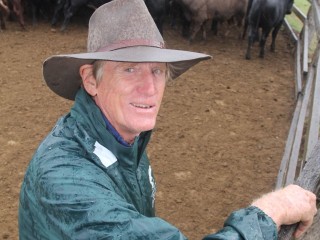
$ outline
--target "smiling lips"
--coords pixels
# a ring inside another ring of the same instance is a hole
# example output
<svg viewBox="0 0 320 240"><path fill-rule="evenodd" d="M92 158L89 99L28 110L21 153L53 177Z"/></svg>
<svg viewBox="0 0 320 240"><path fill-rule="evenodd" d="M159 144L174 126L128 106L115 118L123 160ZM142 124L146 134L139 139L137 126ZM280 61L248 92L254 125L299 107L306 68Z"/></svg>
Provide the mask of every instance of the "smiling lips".
<svg viewBox="0 0 320 240"><path fill-rule="evenodd" d="M131 103L131 105L137 108L147 109L151 109L153 106L152 105L140 104Z"/></svg>

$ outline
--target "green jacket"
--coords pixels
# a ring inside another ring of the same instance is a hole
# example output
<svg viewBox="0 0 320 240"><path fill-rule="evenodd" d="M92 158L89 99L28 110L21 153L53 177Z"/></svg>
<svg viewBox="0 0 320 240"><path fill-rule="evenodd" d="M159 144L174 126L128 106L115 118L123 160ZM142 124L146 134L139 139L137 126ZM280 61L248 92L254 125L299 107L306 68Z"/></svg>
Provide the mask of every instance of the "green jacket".
<svg viewBox="0 0 320 240"><path fill-rule="evenodd" d="M81 89L78 93L74 105L69 114L61 118L51 132L40 145L29 165L20 191L19 220L19 236L21 240L28 239L123 239L127 240L136 239L168 239L177 240L186 238L178 229L167 222L155 216L155 199L156 187L154 178L145 149L150 138L151 132L146 132L137 137L132 147L126 147L117 142L111 133L106 130L105 122L99 109L85 91ZM276 229L272 220L257 208L249 208L233 213L226 223L225 227L217 234L210 235L205 239L276 239Z"/></svg>

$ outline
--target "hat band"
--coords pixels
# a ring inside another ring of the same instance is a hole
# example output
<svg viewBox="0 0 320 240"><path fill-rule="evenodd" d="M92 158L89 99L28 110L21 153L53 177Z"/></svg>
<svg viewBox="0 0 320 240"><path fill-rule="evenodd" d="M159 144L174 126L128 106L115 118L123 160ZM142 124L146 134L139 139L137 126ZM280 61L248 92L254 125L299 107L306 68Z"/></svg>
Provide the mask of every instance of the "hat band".
<svg viewBox="0 0 320 240"><path fill-rule="evenodd" d="M129 47L140 46L147 46L161 48L165 48L165 46L163 42L153 41L154 40L140 39L130 39L126 40L123 40L109 45L104 47L99 48L96 52L112 51L113 50Z"/></svg>

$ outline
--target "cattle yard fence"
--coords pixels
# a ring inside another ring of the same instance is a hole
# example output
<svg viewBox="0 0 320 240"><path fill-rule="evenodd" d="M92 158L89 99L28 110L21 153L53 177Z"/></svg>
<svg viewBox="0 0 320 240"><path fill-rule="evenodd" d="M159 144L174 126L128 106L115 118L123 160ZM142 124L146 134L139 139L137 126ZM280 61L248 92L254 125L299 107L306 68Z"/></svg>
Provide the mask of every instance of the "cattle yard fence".
<svg viewBox="0 0 320 240"><path fill-rule="evenodd" d="M276 189L285 186L294 182L299 175L311 153L319 139L320 117L320 0L310 0L311 4L306 17L294 4L293 12L303 24L301 32L296 33L285 19L284 25L289 32L292 40L295 46L295 81L296 105L290 127L283 156L278 175L276 185Z"/></svg>
<svg viewBox="0 0 320 240"><path fill-rule="evenodd" d="M294 63L295 69L295 107L283 155L278 174L276 184L277 189L293 183L297 183L297 181L307 163L313 161L316 166L320 166L320 155L317 149L320 145L319 137L320 121L320 0L309 0L310 5L307 16L294 5L292 13L300 20L303 26L300 32L294 31L286 19L284 23L285 28L290 34L290 38L294 44L295 48L295 59ZM318 209L318 213L311 228L303 237L303 240L320 239L320 232L319 228L320 220L320 212ZM320 187L319 179L320 177L318 172L315 191L319 200ZM313 156L316 151L318 156Z"/></svg>

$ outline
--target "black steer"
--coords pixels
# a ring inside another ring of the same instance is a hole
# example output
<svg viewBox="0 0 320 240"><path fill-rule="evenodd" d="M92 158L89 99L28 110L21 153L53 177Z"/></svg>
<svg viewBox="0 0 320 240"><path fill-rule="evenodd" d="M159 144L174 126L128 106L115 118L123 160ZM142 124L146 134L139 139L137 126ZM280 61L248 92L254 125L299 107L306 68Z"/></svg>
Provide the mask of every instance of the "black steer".
<svg viewBox="0 0 320 240"><path fill-rule="evenodd" d="M58 19L62 12L62 10L64 10L63 12L64 16L66 13L67 7L68 9L68 5L66 1L67 0L55 0L55 3L53 15L51 20L51 24L53 27L57 25Z"/></svg>
<svg viewBox="0 0 320 240"><path fill-rule="evenodd" d="M54 25L57 23L57 17L60 11L63 9L64 15L64 20L61 29L61 31L65 31L71 19L81 7L86 6L87 6L94 9L94 10L102 5L111 1L112 0L57 0L56 6L54 11L54 15L51 24Z"/></svg>
<svg viewBox="0 0 320 240"><path fill-rule="evenodd" d="M150 14L154 20L154 21L156 24L160 33L163 34L163 25L166 14L166 8L167 0L144 0L147 7L150 13Z"/></svg>
<svg viewBox="0 0 320 240"><path fill-rule="evenodd" d="M5 24L6 19L10 12L10 11L8 7L3 0L0 0L0 32L2 28L3 29L6 29L6 22Z"/></svg>
<svg viewBox="0 0 320 240"><path fill-rule="evenodd" d="M266 40L268 36L273 28L272 35L271 51L275 52L275 41L278 33L283 23L285 15L291 13L294 0L249 0L246 18L244 35L247 28L248 28L248 45L246 55L246 59L251 59L251 47L255 40L259 39L259 29L262 29L260 40L260 53L259 55L262 59L264 56L264 51Z"/></svg>
<svg viewBox="0 0 320 240"><path fill-rule="evenodd" d="M49 19L52 14L51 9L53 9L54 5L56 0L28 0L29 7L31 8L32 16L32 21L33 25L36 25L38 21L38 17L42 17L47 20L48 19Z"/></svg>

